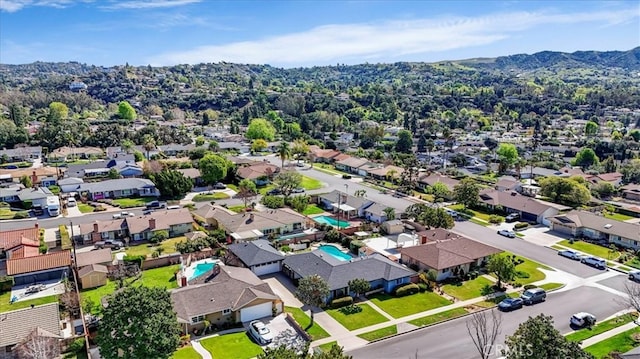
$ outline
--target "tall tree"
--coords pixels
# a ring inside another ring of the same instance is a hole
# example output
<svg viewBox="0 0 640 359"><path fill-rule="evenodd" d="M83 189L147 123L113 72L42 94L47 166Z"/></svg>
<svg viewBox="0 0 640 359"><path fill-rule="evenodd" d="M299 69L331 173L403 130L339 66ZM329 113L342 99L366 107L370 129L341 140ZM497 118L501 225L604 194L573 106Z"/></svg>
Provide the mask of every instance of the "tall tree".
<svg viewBox="0 0 640 359"><path fill-rule="evenodd" d="M411 153L413 145L413 141L412 134L409 130L402 130L398 131L398 140L397 140L395 148L397 152L404 153Z"/></svg>
<svg viewBox="0 0 640 359"><path fill-rule="evenodd" d="M573 162L573 165L582 167L583 169L587 169L592 166L599 164L599 159L592 148L585 147L577 153L575 158Z"/></svg>
<svg viewBox="0 0 640 359"><path fill-rule="evenodd" d="M156 142L152 135L148 134L146 134L145 136L144 134L142 141L142 145L146 152L146 156L147 160L151 160L149 155L150 151L156 148Z"/></svg>
<svg viewBox="0 0 640 359"><path fill-rule="evenodd" d="M49 114L46 120L52 123L58 123L65 120L69 117L69 110L66 104L59 102L52 102L49 106Z"/></svg>
<svg viewBox="0 0 640 359"><path fill-rule="evenodd" d="M244 200L244 206L246 209L248 201L257 195L257 188L255 182L249 179L244 179L239 182L238 187L238 195Z"/></svg>
<svg viewBox="0 0 640 359"><path fill-rule="evenodd" d="M245 136L249 139L253 140L258 139L262 139L266 141L273 141L276 133L276 130L272 124L265 119L261 118L254 118L250 123L247 129Z"/></svg>
<svg viewBox="0 0 640 359"><path fill-rule="evenodd" d="M481 359L487 359L491 356L493 348L500 333L500 330L502 318L495 308L491 310L473 313L466 323L468 333L477 349Z"/></svg>
<svg viewBox="0 0 640 359"><path fill-rule="evenodd" d="M118 105L118 116L122 119L128 120L130 121L134 120L137 116L135 109L133 108L129 102L125 101L121 101Z"/></svg>
<svg viewBox="0 0 640 359"><path fill-rule="evenodd" d="M320 307L325 301L327 299L330 292L329 286L326 280L319 275L315 274L301 278L299 281L298 286L296 290L295 295L301 302L310 307L310 317L311 319L309 327L313 326L314 320L314 316L313 307Z"/></svg>
<svg viewBox="0 0 640 359"><path fill-rule="evenodd" d="M291 150L288 142L285 141L281 141L278 147L278 148L277 152L281 160L281 168L284 169L284 162L289 158L291 154Z"/></svg>
<svg viewBox="0 0 640 359"><path fill-rule="evenodd" d="M108 300L108 305L103 311L103 315L100 324L98 339L101 355L106 359L135 358L149 358L168 359L178 347L180 330L176 315L173 309L169 292L163 288L151 288L143 286L137 287L125 287L122 291L114 293Z"/></svg>
<svg viewBox="0 0 640 359"><path fill-rule="evenodd" d="M498 156L500 163L500 172L504 172L513 167L517 161L519 156L517 149L514 144L507 143L503 143L499 145L499 146L496 152Z"/></svg>
<svg viewBox="0 0 640 359"><path fill-rule="evenodd" d="M175 199L176 198L181 198L192 189L193 183L191 179L184 176L181 172L174 170L169 170L165 169L158 173L149 173L148 177L156 186L156 187L160 192L163 197Z"/></svg>
<svg viewBox="0 0 640 359"><path fill-rule="evenodd" d="M294 189L300 188L302 182L303 176L299 172L295 171L284 171L279 174L275 177L273 181L274 185L278 188L285 197L289 197Z"/></svg>
<svg viewBox="0 0 640 359"><path fill-rule="evenodd" d="M516 271L515 266L511 258L505 255L493 255L490 259L487 265L487 270L490 272L495 274L497 278L497 288L500 289L502 288L502 283L506 281L511 281L515 276Z"/></svg>
<svg viewBox="0 0 640 359"><path fill-rule="evenodd" d="M574 206L584 205L591 200L591 195L589 190L585 184L581 183L582 178L566 178L554 176L550 176L541 179L538 181L540 188L540 194L546 197L551 198L553 202Z"/></svg>
<svg viewBox="0 0 640 359"><path fill-rule="evenodd" d="M365 279L361 278L355 278L353 279L348 281L348 287L351 292L355 293L356 297L357 297L367 292L371 289L371 285L369 281Z"/></svg>
<svg viewBox="0 0 640 359"><path fill-rule="evenodd" d="M299 161L304 158L308 156L309 152L309 146L305 140L303 139L296 139L293 143L291 150L292 155L296 156L297 161Z"/></svg>
<svg viewBox="0 0 640 359"><path fill-rule="evenodd" d="M592 137L596 135L597 134L599 130L599 126L596 122L592 121L588 121L585 125L584 131L586 136L588 137Z"/></svg>
<svg viewBox="0 0 640 359"><path fill-rule="evenodd" d="M200 170L202 179L209 184L214 184L225 178L227 175L228 170L230 166L230 162L226 159L218 154L208 153L198 162L198 166Z"/></svg>
<svg viewBox="0 0 640 359"><path fill-rule="evenodd" d="M479 186L471 177L467 177L462 179L458 184L454 186L454 196L457 202L461 203L466 208L474 206L478 202L479 190Z"/></svg>

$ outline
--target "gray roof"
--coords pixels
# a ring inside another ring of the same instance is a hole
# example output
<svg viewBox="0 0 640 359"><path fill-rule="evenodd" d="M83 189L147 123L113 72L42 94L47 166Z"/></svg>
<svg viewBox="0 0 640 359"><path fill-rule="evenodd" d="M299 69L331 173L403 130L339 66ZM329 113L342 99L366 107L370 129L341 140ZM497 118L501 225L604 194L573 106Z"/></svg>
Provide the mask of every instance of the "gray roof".
<svg viewBox="0 0 640 359"><path fill-rule="evenodd" d="M115 179L92 183L84 183L79 186L79 191L98 192L116 191L119 190L137 188L142 188L155 187L154 183L148 179L134 178L126 178L124 179Z"/></svg>
<svg viewBox="0 0 640 359"><path fill-rule="evenodd" d="M66 185L79 184L77 185L84 183L84 181L82 178L72 177L67 177L69 178L65 178L58 181L58 185Z"/></svg>
<svg viewBox="0 0 640 359"><path fill-rule="evenodd" d="M332 203L338 203L338 196L340 196L340 204L346 204L354 208L358 209L369 204L373 202L363 197L357 197L349 195L337 190L335 190L329 193L318 196L323 199Z"/></svg>
<svg viewBox="0 0 640 359"><path fill-rule="evenodd" d="M551 222L569 227L594 229L600 232L619 236L623 238L640 241L640 225L636 223L629 223L611 219L586 211L573 210L573 211L548 218Z"/></svg>
<svg viewBox="0 0 640 359"><path fill-rule="evenodd" d="M40 199L46 198L51 196L56 197L48 188L42 187L36 188L28 188L24 189L17 194L21 201L29 200Z"/></svg>
<svg viewBox="0 0 640 359"><path fill-rule="evenodd" d="M26 308L7 312L0 314L0 343L0 347L3 347L16 344L20 342L28 336L34 329L40 328L56 336L60 336L60 317L58 307L58 302Z"/></svg>
<svg viewBox="0 0 640 359"><path fill-rule="evenodd" d="M256 240L254 241L233 244L228 246L228 249L236 255L246 266L250 267L256 265L277 261L284 259L284 255L283 255L270 245L269 241L263 240Z"/></svg>
<svg viewBox="0 0 640 359"><path fill-rule="evenodd" d="M370 213L377 216L383 216L385 215L384 210L389 207L376 203L375 203L370 206L366 208L365 213Z"/></svg>
<svg viewBox="0 0 640 359"><path fill-rule="evenodd" d="M349 281L356 278L361 278L371 281L382 279L389 281L414 275L414 271L390 260L379 254L373 254L369 256L356 258L350 261L340 261L325 253L319 250L295 255L287 256L282 263L290 268L302 277L310 275L317 274L324 278L328 282L330 290L334 290L347 287Z"/></svg>

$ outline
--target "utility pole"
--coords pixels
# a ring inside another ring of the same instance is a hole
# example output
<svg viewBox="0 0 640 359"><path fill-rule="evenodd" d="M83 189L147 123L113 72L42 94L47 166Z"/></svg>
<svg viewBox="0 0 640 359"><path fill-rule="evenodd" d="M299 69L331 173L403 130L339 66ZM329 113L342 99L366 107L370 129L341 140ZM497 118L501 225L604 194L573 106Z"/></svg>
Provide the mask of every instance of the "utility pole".
<svg viewBox="0 0 640 359"><path fill-rule="evenodd" d="M76 245L76 243L74 237L73 224L71 220L70 222L70 231L71 237L70 239L72 243L73 252L74 262L73 260L74 266L74 267L76 270L78 269L77 264Z"/></svg>

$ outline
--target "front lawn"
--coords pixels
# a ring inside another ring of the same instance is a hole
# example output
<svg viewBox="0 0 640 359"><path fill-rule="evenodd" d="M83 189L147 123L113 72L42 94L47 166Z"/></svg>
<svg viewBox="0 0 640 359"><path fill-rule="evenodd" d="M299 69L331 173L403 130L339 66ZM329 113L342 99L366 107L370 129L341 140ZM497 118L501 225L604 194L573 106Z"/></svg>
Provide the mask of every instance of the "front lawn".
<svg viewBox="0 0 640 359"><path fill-rule="evenodd" d="M314 324L311 328L307 328L310 323L310 317L302 309L294 307L285 307L285 311L291 314L295 320L302 328L306 330L308 334L312 337L312 340L317 340L329 337L329 335L318 323L314 322Z"/></svg>
<svg viewBox="0 0 640 359"><path fill-rule="evenodd" d="M611 213L607 211L604 211L604 217L607 218L620 221L625 221L630 219L634 219L635 217L619 213Z"/></svg>
<svg viewBox="0 0 640 359"><path fill-rule="evenodd" d="M173 253L177 252L175 246L179 242L186 240L186 237L182 236L178 236L180 237L171 238L164 241L159 244L161 245L154 245L150 243L146 243L133 246L126 248L126 255L132 256L137 255L143 255L148 257L159 248L162 248L162 253L165 254Z"/></svg>
<svg viewBox="0 0 640 359"><path fill-rule="evenodd" d="M225 193L223 192L213 192L215 193L203 194L199 194L193 197L192 201L197 202L209 201L227 199L231 197Z"/></svg>
<svg viewBox="0 0 640 359"><path fill-rule="evenodd" d="M190 346L186 346L177 350L171 357L171 359L198 359L203 357L194 349L194 348Z"/></svg>
<svg viewBox="0 0 640 359"><path fill-rule="evenodd" d="M368 341L371 341L387 337L392 335L397 334L397 328L396 324L391 326L387 327L376 330L359 335L357 336Z"/></svg>
<svg viewBox="0 0 640 359"><path fill-rule="evenodd" d="M53 303L58 301L58 296L56 295L49 296L33 299L25 300L21 300L10 304L11 296L11 291L8 291L0 295L0 313L26 308L32 305L36 305L35 306L44 304Z"/></svg>
<svg viewBox="0 0 640 359"><path fill-rule="evenodd" d="M410 321L409 323L419 327L424 326L431 325L442 321L459 317L467 314L467 311L463 308L457 308L438 313L433 315L427 316Z"/></svg>
<svg viewBox="0 0 640 359"><path fill-rule="evenodd" d="M632 314L625 314L599 323L594 326L590 329L583 329L574 332L570 334L566 335L566 338L571 341L579 342L618 327L626 324L636 319L638 314L634 313Z"/></svg>
<svg viewBox="0 0 640 359"><path fill-rule="evenodd" d="M562 283L555 283L551 282L553 283L545 283L541 285L538 286L543 289L548 292L559 288L565 285Z"/></svg>
<svg viewBox="0 0 640 359"><path fill-rule="evenodd" d="M92 206L84 203L77 203L77 206L81 213L90 213L94 212L95 208L95 207Z"/></svg>
<svg viewBox="0 0 640 359"><path fill-rule="evenodd" d="M308 177L303 175L301 185L305 190L314 190L322 188L322 182L314 178Z"/></svg>
<svg viewBox="0 0 640 359"><path fill-rule="evenodd" d="M640 269L640 261L637 257L633 257L632 259L624 263L627 266L632 267L636 269Z"/></svg>
<svg viewBox="0 0 640 359"><path fill-rule="evenodd" d="M520 292L513 292L506 295L501 295L497 297L483 301L474 303L474 305L480 307L485 308L489 308L494 307L500 302L508 297L512 298L516 298L520 296Z"/></svg>
<svg viewBox="0 0 640 359"><path fill-rule="evenodd" d="M433 292L427 291L424 292L402 297L396 297L389 294L381 293L376 294L370 297L370 299L374 304L393 317L398 318L451 304L451 301Z"/></svg>
<svg viewBox="0 0 640 359"><path fill-rule="evenodd" d="M591 354L597 358L604 358L612 351L616 351L622 353L624 353L640 345L640 342L634 340L633 336L640 334L640 328L637 327L621 333L585 348L585 351Z"/></svg>
<svg viewBox="0 0 640 359"><path fill-rule="evenodd" d="M537 268L552 270L549 267L521 256L517 256L509 252L505 252L500 255L508 256L517 261L522 261L522 263L516 265L516 276L514 281L524 285L528 284L545 279L546 275ZM491 275L495 277L492 273Z"/></svg>
<svg viewBox="0 0 640 359"><path fill-rule="evenodd" d="M11 211L10 209L6 208L0 208L0 220L5 220L14 219L18 214L18 217L23 218L27 218L30 216L29 215L28 211Z"/></svg>
<svg viewBox="0 0 640 359"><path fill-rule="evenodd" d="M620 256L620 252L616 251L612 253L609 248L595 244L590 243L582 241L574 241L573 244L568 240L564 240L559 243L560 245L580 251L589 254L605 259L614 260Z"/></svg>
<svg viewBox="0 0 640 359"><path fill-rule="evenodd" d="M487 213L476 210L474 210L467 208L465 209L463 205L461 204L454 204L456 205L451 205L447 207L458 212L465 215L478 218L488 222L491 215L490 213Z"/></svg>
<svg viewBox="0 0 640 359"><path fill-rule="evenodd" d="M149 202L156 200L156 198L154 197L141 197L137 198L123 198L111 200L114 205L119 205L119 207L125 209L123 208L143 207Z"/></svg>
<svg viewBox="0 0 640 359"><path fill-rule="evenodd" d="M387 321L387 319L367 304L357 304L358 307L362 308L361 312L350 314L345 314L339 309L332 309L326 310L328 314L350 331L353 330L369 326Z"/></svg>
<svg viewBox="0 0 640 359"><path fill-rule="evenodd" d="M262 348L251 340L246 332L240 332L229 334L221 335L201 340L200 343L206 350L210 352L215 359L247 359L255 357L263 352Z"/></svg>
<svg viewBox="0 0 640 359"><path fill-rule="evenodd" d="M490 287L495 283L482 276L479 276L474 279L452 284L447 284L441 287L445 293L460 300L467 300L485 295L492 291Z"/></svg>
<svg viewBox="0 0 640 359"><path fill-rule="evenodd" d="M314 204L311 204L306 207L306 208L302 213L302 214L307 216L324 213L325 211Z"/></svg>

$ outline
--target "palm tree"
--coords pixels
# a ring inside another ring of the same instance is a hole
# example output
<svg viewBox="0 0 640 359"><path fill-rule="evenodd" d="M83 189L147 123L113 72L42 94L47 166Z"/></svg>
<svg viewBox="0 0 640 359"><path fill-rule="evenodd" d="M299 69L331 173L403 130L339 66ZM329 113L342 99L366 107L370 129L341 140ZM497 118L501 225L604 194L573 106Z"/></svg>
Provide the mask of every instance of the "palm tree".
<svg viewBox="0 0 640 359"><path fill-rule="evenodd" d="M281 141L278 148L278 153L280 158L282 162L281 168L285 169L284 168L284 164L285 160L289 158L291 154L291 150L288 142L282 141Z"/></svg>
<svg viewBox="0 0 640 359"><path fill-rule="evenodd" d="M387 181L394 183L396 179L396 174L397 176L398 171L394 169L391 169L387 171L386 176Z"/></svg>
<svg viewBox="0 0 640 359"><path fill-rule="evenodd" d="M383 212L385 214L386 220L391 220L395 219L395 209L391 207L388 207L384 209Z"/></svg>
<svg viewBox="0 0 640 359"><path fill-rule="evenodd" d="M149 160L149 152L155 148L156 144L155 139L150 135L148 134L143 136L143 146L146 152L147 156L147 160Z"/></svg>

